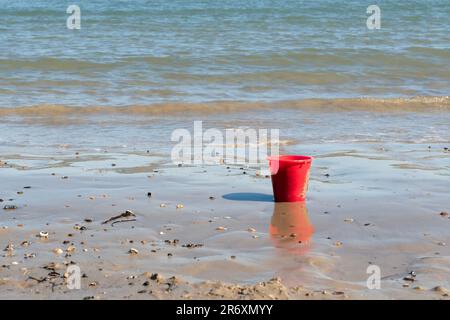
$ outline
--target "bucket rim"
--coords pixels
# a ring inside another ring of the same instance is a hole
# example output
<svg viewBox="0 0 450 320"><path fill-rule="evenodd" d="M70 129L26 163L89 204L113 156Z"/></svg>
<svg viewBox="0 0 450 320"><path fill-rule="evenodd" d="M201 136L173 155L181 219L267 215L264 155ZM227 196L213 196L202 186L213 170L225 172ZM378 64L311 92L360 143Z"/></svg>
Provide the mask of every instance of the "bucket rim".
<svg viewBox="0 0 450 320"><path fill-rule="evenodd" d="M310 162L314 159L312 156L300 155L280 155L276 156L269 156L266 158L270 161L275 161L292 162L296 163L305 162Z"/></svg>

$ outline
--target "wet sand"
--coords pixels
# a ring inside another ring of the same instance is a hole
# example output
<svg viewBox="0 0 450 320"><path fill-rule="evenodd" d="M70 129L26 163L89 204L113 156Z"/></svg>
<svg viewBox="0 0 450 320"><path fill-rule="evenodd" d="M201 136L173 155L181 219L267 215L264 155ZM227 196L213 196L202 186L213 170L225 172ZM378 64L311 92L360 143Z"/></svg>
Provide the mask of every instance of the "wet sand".
<svg viewBox="0 0 450 320"><path fill-rule="evenodd" d="M301 145L303 153L314 154L315 158L306 205L273 204L270 178L259 175L255 169L223 165L213 166L179 167L159 162L157 158L139 154L140 164L130 167L119 161L112 162L91 154L77 154L60 161L55 157L2 156L0 167L1 180L0 243L2 248L0 274L0 297L7 299L108 299L119 298L142 299L257 299L447 299L450 288L450 226L448 193L450 189L448 160L450 156L444 145L406 144L362 144L356 145ZM83 275L80 290L69 290L66 285L66 267L72 264L79 266ZM366 269L373 263L381 268L381 289L368 290ZM135 214L102 224L107 220L128 210ZM48 233L48 238L39 236L40 232ZM6 211L4 206L16 206Z"/></svg>

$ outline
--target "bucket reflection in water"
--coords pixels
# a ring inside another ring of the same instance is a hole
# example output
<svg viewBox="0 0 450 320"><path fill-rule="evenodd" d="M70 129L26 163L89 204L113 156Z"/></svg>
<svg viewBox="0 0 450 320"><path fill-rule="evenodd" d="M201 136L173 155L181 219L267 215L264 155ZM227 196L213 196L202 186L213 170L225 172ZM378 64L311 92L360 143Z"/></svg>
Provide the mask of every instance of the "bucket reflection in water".
<svg viewBox="0 0 450 320"><path fill-rule="evenodd" d="M281 202L275 203L273 214L269 228L269 232L276 247L282 248L286 248L295 253L302 254L306 253L309 249L311 237L314 232L314 228L309 219L305 200L301 202Z"/></svg>

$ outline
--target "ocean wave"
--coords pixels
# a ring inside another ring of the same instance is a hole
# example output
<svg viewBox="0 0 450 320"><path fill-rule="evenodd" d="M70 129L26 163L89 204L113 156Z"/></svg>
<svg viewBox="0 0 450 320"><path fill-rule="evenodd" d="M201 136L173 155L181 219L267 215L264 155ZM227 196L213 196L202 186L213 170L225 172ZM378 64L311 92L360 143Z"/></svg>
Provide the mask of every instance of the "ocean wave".
<svg viewBox="0 0 450 320"><path fill-rule="evenodd" d="M312 111L370 111L377 112L402 111L417 112L440 111L450 112L450 96L420 96L411 98L390 98L386 99L372 98L314 99L295 100L291 101L262 102L223 101L207 103L162 103L146 105L113 106L84 106L80 107L63 105L47 104L29 106L0 108L0 116L41 116L88 115L116 114L119 115L158 115L197 114L230 113L262 109L304 109Z"/></svg>
<svg viewBox="0 0 450 320"><path fill-rule="evenodd" d="M75 71L86 70L91 71L95 70L99 71L101 70L103 71L111 69L118 65L115 63L105 63L89 61L85 60L69 59L70 58L65 59L46 57L32 60L20 59L0 59L0 70L8 70L12 71L20 69L43 70L68 71Z"/></svg>

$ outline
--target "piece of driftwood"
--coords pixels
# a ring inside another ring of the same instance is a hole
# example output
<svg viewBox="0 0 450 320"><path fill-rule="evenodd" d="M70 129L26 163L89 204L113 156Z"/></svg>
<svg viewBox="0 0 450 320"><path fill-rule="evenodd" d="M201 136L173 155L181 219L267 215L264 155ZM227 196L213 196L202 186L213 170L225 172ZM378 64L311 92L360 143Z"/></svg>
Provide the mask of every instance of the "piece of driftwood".
<svg viewBox="0 0 450 320"><path fill-rule="evenodd" d="M135 217L136 216L131 210L127 210L123 213L122 213L119 215L112 217L107 220L103 221L102 224L106 224L115 220L117 220L123 218Z"/></svg>

